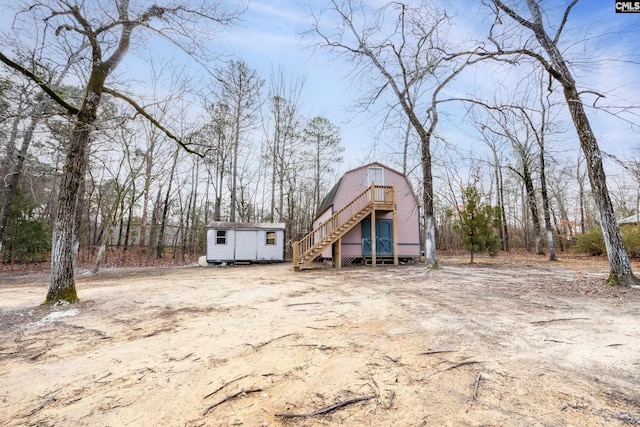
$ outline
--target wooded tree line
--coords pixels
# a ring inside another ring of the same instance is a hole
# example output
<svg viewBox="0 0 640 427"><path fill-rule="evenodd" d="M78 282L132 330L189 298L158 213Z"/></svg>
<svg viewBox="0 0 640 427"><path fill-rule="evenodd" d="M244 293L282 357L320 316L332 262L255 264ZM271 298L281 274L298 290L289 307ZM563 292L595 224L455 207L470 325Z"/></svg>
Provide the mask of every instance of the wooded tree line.
<svg viewBox="0 0 640 427"><path fill-rule="evenodd" d="M231 60L217 70L208 92L199 100L205 113L198 128L188 126L190 112L180 106L175 94L168 100L157 99L152 110L155 118L185 124L181 135L202 157L186 151L155 127L130 115L124 102L112 97L103 100L89 150L77 221L80 249L95 248L91 253L98 268L107 245L127 251L132 246L144 247L150 258L172 257L182 260L203 253L206 235L205 225L212 221L285 222L288 236L292 239L308 230L321 199L335 181L343 152L338 127L322 116L306 117L301 111L300 96L304 89L303 78L290 79L280 70L265 79L243 61ZM71 124L52 109L52 101L43 98L36 86L13 75L4 78L2 134L3 141L2 172L6 184L2 187L2 237L4 262L48 259L49 238L27 243L18 234L34 227L44 233L52 228L57 206L61 160ZM64 90L75 91L79 88L69 87Z"/></svg>
<svg viewBox="0 0 640 427"><path fill-rule="evenodd" d="M16 13L12 33L4 33L0 58L4 65L0 83L0 135L2 139L0 241L4 260L46 258L51 250L52 280L47 301L76 299L73 272L79 249L90 249L95 270L101 266L106 247L142 247L149 258L173 257L181 260L204 252L205 225L212 220L285 222L289 240L308 231L323 196L335 182L344 155L338 127L325 117L304 114L304 79L277 68L267 77L241 59L222 59L205 44L221 28L234 24L243 11L206 1L160 6L124 0L98 5L57 0L44 1L24 0L7 7ZM384 131L391 153L380 160L410 175L423 202L423 233L427 266L437 266L435 247L460 247L447 211L459 205L470 182L501 212L499 231L501 250L524 246L555 259L556 248L600 219L614 278L633 277L614 216L625 209L626 194L618 194L612 204L602 166L602 157L586 115L577 84L561 50L563 31L577 0L567 2L561 14L548 17L535 0L513 9L500 0L487 1L485 14L494 20L484 40L454 43L455 25L445 9L427 1L395 2L376 8L355 0L331 0L313 13L308 35L319 50L350 60L364 94L359 104L360 111L383 111ZM152 35L161 35L192 61L204 68L204 82L188 78L184 66L152 57L152 78L138 89L133 73L117 69L125 57L138 54ZM489 69L527 68L518 90L504 86L495 90L493 98L451 96L447 91L461 75L480 64L491 64ZM437 130L441 115L452 104L464 105L466 122L490 156L469 158ZM557 161L558 141L569 138L582 148L582 154L569 162ZM570 110L570 122L561 122L561 111ZM53 238L34 238L49 231Z"/></svg>

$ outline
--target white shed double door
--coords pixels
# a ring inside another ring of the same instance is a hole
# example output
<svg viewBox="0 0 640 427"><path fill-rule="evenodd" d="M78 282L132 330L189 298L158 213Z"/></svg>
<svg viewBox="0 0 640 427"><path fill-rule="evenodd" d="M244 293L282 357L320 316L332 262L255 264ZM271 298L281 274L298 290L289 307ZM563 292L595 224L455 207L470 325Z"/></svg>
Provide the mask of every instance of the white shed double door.
<svg viewBox="0 0 640 427"><path fill-rule="evenodd" d="M257 230L236 230L235 235L235 253L234 260L254 260L258 259L257 253L258 249L257 243L259 238Z"/></svg>

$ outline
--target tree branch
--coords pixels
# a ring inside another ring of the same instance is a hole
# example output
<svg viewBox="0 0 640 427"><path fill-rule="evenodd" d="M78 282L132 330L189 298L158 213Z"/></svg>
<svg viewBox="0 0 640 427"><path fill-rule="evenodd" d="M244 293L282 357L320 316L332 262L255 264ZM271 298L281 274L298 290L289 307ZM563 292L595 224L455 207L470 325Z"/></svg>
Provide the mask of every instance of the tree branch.
<svg viewBox="0 0 640 427"><path fill-rule="evenodd" d="M89 21L80 13L80 9L75 5L70 7L69 14L74 17L77 22L83 27L83 31L73 28L78 32L86 36L91 46L92 50L92 58L94 64L101 62L102 58L102 50L99 42L93 30Z"/></svg>
<svg viewBox="0 0 640 427"><path fill-rule="evenodd" d="M167 136L178 143L188 153L197 155L201 158L205 155L188 147L189 144L182 141L182 139L175 135L156 120L155 118L145 111L143 107L138 104L132 99L121 93L110 88L104 87L103 91L115 97L123 100L129 104L135 109L137 113L141 115L151 122L154 126L163 132Z"/></svg>
<svg viewBox="0 0 640 427"><path fill-rule="evenodd" d="M524 49L502 50L500 49L496 51L474 51L460 52L450 55L445 59L452 59L459 56L466 55L473 55L490 58L497 61L501 61L501 56L522 55L528 56L538 61L549 74L558 81L563 82L564 80L562 75L541 55L528 49Z"/></svg>
<svg viewBox="0 0 640 427"><path fill-rule="evenodd" d="M588 93L596 95L596 98L593 103L593 108L596 108L596 104L599 99L601 98L605 98L606 96L598 92L591 90L584 90L579 92L579 95L582 95L584 93Z"/></svg>
<svg viewBox="0 0 640 427"><path fill-rule="evenodd" d="M513 19L521 25L534 31L536 30L536 26L531 22L525 19L519 15L512 9L507 6L500 0L493 0L494 4L497 6Z"/></svg>
<svg viewBox="0 0 640 427"><path fill-rule="evenodd" d="M578 0L573 0L568 6L564 13L561 23L553 40L553 45L557 45L558 42L562 31L568 19L568 17L572 8L577 4Z"/></svg>
<svg viewBox="0 0 640 427"><path fill-rule="evenodd" d="M35 74L21 65L15 62L0 52L0 60L8 66L14 69L27 77L37 84L43 91L57 103L66 110L69 115L76 115L80 112L78 108L68 103L59 95L45 82Z"/></svg>

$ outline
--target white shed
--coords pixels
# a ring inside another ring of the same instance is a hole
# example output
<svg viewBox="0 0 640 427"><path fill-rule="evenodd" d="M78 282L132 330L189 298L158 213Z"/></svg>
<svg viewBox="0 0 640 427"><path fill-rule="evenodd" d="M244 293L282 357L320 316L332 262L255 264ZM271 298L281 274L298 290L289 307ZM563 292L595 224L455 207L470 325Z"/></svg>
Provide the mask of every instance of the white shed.
<svg viewBox="0 0 640 427"><path fill-rule="evenodd" d="M227 222L212 222L207 227L207 251L206 256L207 262L213 264L243 262L284 262L285 232L285 223L249 223Z"/></svg>

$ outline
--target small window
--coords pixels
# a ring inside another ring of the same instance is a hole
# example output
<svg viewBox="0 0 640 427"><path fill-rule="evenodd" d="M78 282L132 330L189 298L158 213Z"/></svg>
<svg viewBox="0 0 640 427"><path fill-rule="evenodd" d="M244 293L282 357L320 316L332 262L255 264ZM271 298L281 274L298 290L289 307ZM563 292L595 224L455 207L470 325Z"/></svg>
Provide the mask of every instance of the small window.
<svg viewBox="0 0 640 427"><path fill-rule="evenodd" d="M219 245L226 245L227 243L227 230L216 230L216 244Z"/></svg>
<svg viewBox="0 0 640 427"><path fill-rule="evenodd" d="M274 231L267 231L266 234L266 245L276 245L276 232Z"/></svg>

